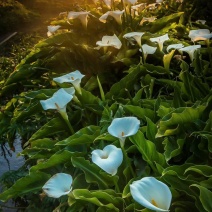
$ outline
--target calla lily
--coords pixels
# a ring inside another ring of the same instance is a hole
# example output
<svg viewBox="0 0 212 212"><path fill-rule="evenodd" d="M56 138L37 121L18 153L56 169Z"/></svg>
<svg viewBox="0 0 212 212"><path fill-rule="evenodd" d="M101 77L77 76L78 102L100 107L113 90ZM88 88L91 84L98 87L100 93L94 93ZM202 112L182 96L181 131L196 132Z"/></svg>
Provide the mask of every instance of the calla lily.
<svg viewBox="0 0 212 212"><path fill-rule="evenodd" d="M150 10L153 10L157 8L161 3L151 3L153 4L150 4L146 7Z"/></svg>
<svg viewBox="0 0 212 212"><path fill-rule="evenodd" d="M141 20L139 25L143 25L144 22L154 22L157 18L154 16L148 18L147 17L143 17L142 20Z"/></svg>
<svg viewBox="0 0 212 212"><path fill-rule="evenodd" d="M123 2L124 4L133 5L138 1L136 0L123 0Z"/></svg>
<svg viewBox="0 0 212 212"><path fill-rule="evenodd" d="M56 25L54 26L48 26L47 28L48 30L47 35L48 37L54 34L61 26L60 25Z"/></svg>
<svg viewBox="0 0 212 212"><path fill-rule="evenodd" d="M111 8L112 1L110 0L103 0L105 4L106 4L108 8Z"/></svg>
<svg viewBox="0 0 212 212"><path fill-rule="evenodd" d="M99 150L99 149L92 151L92 162L94 163L106 172L112 175L112 176L116 174L117 172L118 167L120 166L123 160L123 154L121 149L113 145L107 145L103 150Z"/></svg>
<svg viewBox="0 0 212 212"><path fill-rule="evenodd" d="M81 94L81 90L80 86L81 80L85 75L81 74L78 70L75 71L70 73L62 76L61 77L53 78L54 81L60 83L68 82L69 83L73 84L74 88Z"/></svg>
<svg viewBox="0 0 212 212"><path fill-rule="evenodd" d="M115 48L120 49L122 45L121 41L120 41L116 35L115 34L112 36L103 36L102 41L98 41L97 40L96 45L100 46L97 48L100 49L102 47L111 46Z"/></svg>
<svg viewBox="0 0 212 212"><path fill-rule="evenodd" d="M85 12L87 11L83 12L85 11L77 12L71 11L70 13L69 11L68 18L68 19L72 19L79 18L82 24L85 28L87 28L88 16L89 14L90 16L90 12Z"/></svg>
<svg viewBox="0 0 212 212"><path fill-rule="evenodd" d="M101 22L106 23L106 18L107 20L108 16L112 16L116 21L119 25L120 24L122 23L122 17L121 19L123 12L124 14L124 10L120 11L121 10L117 10L115 11L109 11L102 15L99 19Z"/></svg>
<svg viewBox="0 0 212 212"><path fill-rule="evenodd" d="M144 32L131 32L126 34L123 36L123 37L127 39L132 43L132 41L136 41L141 48L141 37L146 33Z"/></svg>
<svg viewBox="0 0 212 212"><path fill-rule="evenodd" d="M168 46L166 50L167 50L168 53L170 49L180 49L184 47L184 45L182 44L172 44Z"/></svg>
<svg viewBox="0 0 212 212"><path fill-rule="evenodd" d="M145 61L148 54L154 54L156 51L157 47L153 47L146 44L144 44L144 46L143 44L141 49L139 49L142 53L143 51L144 61Z"/></svg>
<svg viewBox="0 0 212 212"><path fill-rule="evenodd" d="M156 0L156 3L162 3L164 1L162 0Z"/></svg>
<svg viewBox="0 0 212 212"><path fill-rule="evenodd" d="M183 51L188 53L188 54L190 58L192 62L194 58L194 52L199 48L201 48L201 45L191 45L193 46L189 46L179 49L179 50L182 54Z"/></svg>
<svg viewBox="0 0 212 212"><path fill-rule="evenodd" d="M135 12L136 15L140 15L138 14L140 13L145 9L146 5L146 3L143 3L139 4L131 6L131 10Z"/></svg>
<svg viewBox="0 0 212 212"><path fill-rule="evenodd" d="M196 20L196 23L199 23L204 25L206 22L206 20Z"/></svg>
<svg viewBox="0 0 212 212"><path fill-rule="evenodd" d="M160 51L164 50L163 49L163 43L167 40L169 40L169 38L168 34L167 34L154 38L150 38L150 41L155 42L157 42L159 46Z"/></svg>
<svg viewBox="0 0 212 212"><path fill-rule="evenodd" d="M58 198L64 195L66 195L70 192L72 188L71 189L72 182L73 180L71 175L64 173L58 173L54 175L45 183L45 184L42 188L43 190L49 197Z"/></svg>
<svg viewBox="0 0 212 212"><path fill-rule="evenodd" d="M164 211L162 212L168 211L171 203L172 195L168 186L162 182L157 180L153 177L145 177L140 180L134 181L130 186L130 191L132 196L134 200L143 206L149 209L156 211Z"/></svg>
<svg viewBox="0 0 212 212"><path fill-rule="evenodd" d="M72 100L73 96L64 89L62 88L55 92L52 97L46 100L40 100L40 102L44 110L52 109L56 109L57 110L61 113L66 113L66 107L68 103Z"/></svg>
<svg viewBox="0 0 212 212"><path fill-rule="evenodd" d="M200 29L196 30L190 30L189 35L189 36L193 42L201 40L208 40L212 37L212 33L209 33L211 32L207 29Z"/></svg>
<svg viewBox="0 0 212 212"><path fill-rule="evenodd" d="M123 147L125 142L126 137L132 136L132 135L136 134L139 128L140 122L136 117L124 117L122 118L117 118L113 119L112 123L111 124L108 128L108 132L113 136L119 138L121 147Z"/></svg>

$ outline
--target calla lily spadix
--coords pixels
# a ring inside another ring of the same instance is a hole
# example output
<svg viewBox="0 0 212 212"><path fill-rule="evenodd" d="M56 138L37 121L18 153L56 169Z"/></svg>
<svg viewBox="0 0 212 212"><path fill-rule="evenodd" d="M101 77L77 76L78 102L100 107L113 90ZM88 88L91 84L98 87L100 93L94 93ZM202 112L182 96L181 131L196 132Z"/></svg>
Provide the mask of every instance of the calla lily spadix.
<svg viewBox="0 0 212 212"><path fill-rule="evenodd" d="M71 83L77 91L81 94L81 90L80 86L81 80L85 75L81 74L78 70L75 71L70 73L59 77L53 78L54 81L60 83L65 83L63 82Z"/></svg>
<svg viewBox="0 0 212 212"><path fill-rule="evenodd" d="M137 133L140 125L140 121L135 117L125 117L121 118L114 118L109 127L108 128L108 132L113 136L118 138L120 142L121 147L123 147L125 142L125 139L128 137L133 135Z"/></svg>
<svg viewBox="0 0 212 212"><path fill-rule="evenodd" d="M66 107L68 103L72 100L73 96L64 89L62 88L55 92L51 98L44 100L40 100L40 102L44 110L53 109L59 110L57 111L61 113L66 113Z"/></svg>
<svg viewBox="0 0 212 212"><path fill-rule="evenodd" d="M52 26L47 26L48 31L47 34L48 37L54 34L61 26L59 25L56 25Z"/></svg>
<svg viewBox="0 0 212 212"><path fill-rule="evenodd" d="M142 45L142 48L138 50L142 52L143 52L144 60L145 61L148 54L154 54L156 52L157 48L158 47L153 47L146 44Z"/></svg>
<svg viewBox="0 0 212 212"><path fill-rule="evenodd" d="M123 36L123 37L130 41L131 45L132 44L134 43L131 41L136 41L141 48L141 37L146 33L144 32L131 32L126 34Z"/></svg>
<svg viewBox="0 0 212 212"><path fill-rule="evenodd" d="M155 42L157 42L159 46L160 51L164 50L163 49L163 43L167 40L169 40L169 38L168 34L164 34L166 35L158 36L160 37L150 38L150 41Z"/></svg>
<svg viewBox="0 0 212 212"><path fill-rule="evenodd" d="M88 11L84 11L76 12L72 11L68 13L68 19L76 19L76 18L80 19L81 22L84 27L87 28L88 19L88 15L91 15L89 11L87 12Z"/></svg>
<svg viewBox="0 0 212 212"><path fill-rule="evenodd" d="M208 39L212 38L212 33L209 33L211 32L207 29L199 29L197 30L191 30L190 29L189 36L193 42L201 40L210 40Z"/></svg>
<svg viewBox="0 0 212 212"><path fill-rule="evenodd" d="M73 180L71 175L64 173L58 173L54 175L45 183L45 184L42 188L43 190L49 197L58 198L64 195L67 195L72 189L71 187Z"/></svg>
<svg viewBox="0 0 212 212"><path fill-rule="evenodd" d="M184 47L184 45L182 44L173 44L169 45L166 49L168 53L170 49L180 49Z"/></svg>
<svg viewBox="0 0 212 212"><path fill-rule="evenodd" d="M120 166L123 160L123 154L121 149L113 145L106 145L103 150L99 150L99 149L92 151L92 162L94 163L106 172L111 175L114 176L117 172L118 167Z"/></svg>
<svg viewBox="0 0 212 212"><path fill-rule="evenodd" d="M121 25L122 21L122 17L121 19L123 12L124 14L124 10L120 11L121 10L117 10L115 11L109 11L102 15L99 19L101 22L106 23L106 21L108 17L109 16L113 17L116 21L117 23Z"/></svg>
<svg viewBox="0 0 212 212"><path fill-rule="evenodd" d="M140 180L134 181L130 186L130 191L133 198L133 199L141 205L145 207L154 211L159 211L164 212L169 211L169 208L171 203L172 195L170 190L168 186L162 182L153 177L145 177Z"/></svg>
<svg viewBox="0 0 212 212"><path fill-rule="evenodd" d="M113 36L104 36L102 37L102 41L98 41L97 40L96 45L100 46L96 48L99 49L102 47L112 46L113 47L119 49L121 48L122 44L118 37L114 34Z"/></svg>
<svg viewBox="0 0 212 212"><path fill-rule="evenodd" d="M190 46L189 46L179 49L179 53L180 51L182 54L183 51L188 53L188 54L190 58L192 62L194 58L194 52L199 48L201 48L201 45L192 45Z"/></svg>

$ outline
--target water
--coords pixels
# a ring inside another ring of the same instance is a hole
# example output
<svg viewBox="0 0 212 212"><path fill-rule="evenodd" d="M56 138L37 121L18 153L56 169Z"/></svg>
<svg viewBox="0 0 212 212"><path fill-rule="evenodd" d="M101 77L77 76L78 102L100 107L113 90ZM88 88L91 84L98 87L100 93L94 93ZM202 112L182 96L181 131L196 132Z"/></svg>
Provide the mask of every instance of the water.
<svg viewBox="0 0 212 212"><path fill-rule="evenodd" d="M15 152L13 152L10 148L8 144L6 144L2 146L0 146L0 178L5 172L13 170L18 170L24 163L24 157L21 156L17 157L17 154L21 152L22 150L21 141L20 136L17 136L14 142ZM18 210L16 209L15 208L15 203L11 200L5 203L4 203L0 201L0 212L2 211L5 212L14 212ZM1 210L1 205L8 206L6 207L2 207L2 209ZM0 193L2 192L2 188L0 186Z"/></svg>

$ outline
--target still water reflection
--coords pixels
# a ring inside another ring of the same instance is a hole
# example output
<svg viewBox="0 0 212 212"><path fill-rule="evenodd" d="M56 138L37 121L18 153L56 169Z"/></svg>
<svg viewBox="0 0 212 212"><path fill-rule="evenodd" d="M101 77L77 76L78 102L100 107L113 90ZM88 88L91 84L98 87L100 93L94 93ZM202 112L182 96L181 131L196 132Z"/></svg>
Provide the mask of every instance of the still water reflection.
<svg viewBox="0 0 212 212"><path fill-rule="evenodd" d="M24 163L24 158L21 156L17 157L17 154L21 152L22 150L20 135L19 137L18 135L14 142L15 151L10 150L10 148L8 144L6 144L2 146L0 146L0 179L4 173L8 171L14 170L18 170ZM13 212L18 211L12 207L15 207L15 205L12 200L6 203L2 203L0 200L0 212L2 211L5 212ZM2 192L2 188L0 184L0 193ZM5 207L1 207L2 205L7 206Z"/></svg>

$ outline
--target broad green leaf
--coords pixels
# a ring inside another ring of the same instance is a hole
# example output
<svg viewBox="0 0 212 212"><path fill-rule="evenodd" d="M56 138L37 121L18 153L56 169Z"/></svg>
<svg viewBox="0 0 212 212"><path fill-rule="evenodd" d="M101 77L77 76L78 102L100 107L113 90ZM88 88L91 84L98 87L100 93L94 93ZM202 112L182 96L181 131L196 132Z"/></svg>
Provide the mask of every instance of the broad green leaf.
<svg viewBox="0 0 212 212"><path fill-rule="evenodd" d="M147 137L150 141L155 142L155 137L157 132L157 128L156 124L153 123L152 120L147 117L146 116L147 124L147 128L146 135Z"/></svg>
<svg viewBox="0 0 212 212"><path fill-rule="evenodd" d="M190 107L186 107L178 108L172 112L163 117L159 123L159 128L156 137L161 137L175 134L179 132L177 129L180 126L184 127L185 124L192 123L199 119L205 108L205 106L201 105L197 106L199 107L194 108Z"/></svg>
<svg viewBox="0 0 212 212"><path fill-rule="evenodd" d="M12 187L0 194L0 200L5 202L6 201L12 198L15 198L19 196L23 196L28 194L40 191L42 187L50 177L50 175L42 172L32 172L27 176L22 178L15 182L15 183Z"/></svg>
<svg viewBox="0 0 212 212"><path fill-rule="evenodd" d="M212 177L212 167L207 165L194 165L196 166L192 166L186 169L185 172L185 173L190 172L195 172L202 175L206 177Z"/></svg>
<svg viewBox="0 0 212 212"><path fill-rule="evenodd" d="M47 136L45 135L51 136L58 133L66 132L68 129L63 119L58 117L59 118L54 118L52 119L38 130L38 131L33 134L29 141L29 142L33 142L31 141L36 140L42 138Z"/></svg>
<svg viewBox="0 0 212 212"><path fill-rule="evenodd" d="M156 162L162 166L163 167L167 166L166 165L165 158L162 154L157 151L154 143L146 139L145 138L142 132L138 131L138 133L134 135L129 138L132 143L135 144L141 154L143 159L148 163L153 170L153 171L157 173L158 172L156 169L154 161L155 162Z"/></svg>
<svg viewBox="0 0 212 212"><path fill-rule="evenodd" d="M65 150L61 150L63 151L59 151L53 155L47 160L44 162L36 164L38 165L33 166L30 168L30 172L33 172L39 170L55 167L59 165L61 165L62 168L64 166L66 162L70 162L73 155L77 155L77 152L72 152Z"/></svg>
<svg viewBox="0 0 212 212"><path fill-rule="evenodd" d="M146 117L152 120L154 120L154 111L151 110L151 109L139 107L140 106L126 105L124 106L124 110L125 110L130 113L131 113L135 116L146 121Z"/></svg>
<svg viewBox="0 0 212 212"><path fill-rule="evenodd" d="M199 199L202 204L203 208L208 212L211 212L212 210L212 201L211 203L212 196L212 192L206 188L203 187L197 184L193 184L192 186L191 184L191 187L195 187L199 189L200 192Z"/></svg>
<svg viewBox="0 0 212 212"><path fill-rule="evenodd" d="M88 144L94 142L94 141L99 135L100 131L100 127L91 125L81 129L78 131L73 135L63 140L58 142L56 145L65 145L65 146L69 145L69 146L73 145L77 145Z"/></svg>
<svg viewBox="0 0 212 212"><path fill-rule="evenodd" d="M72 157L71 159L73 166L74 166L80 169L84 172L86 177L86 181L89 183L96 183L98 184L100 189L107 189L109 185L114 184L113 181L113 177L110 176L103 172L100 172L100 168L95 165L96 164L92 164L87 160L86 160L82 157Z"/></svg>

